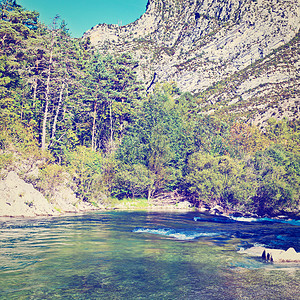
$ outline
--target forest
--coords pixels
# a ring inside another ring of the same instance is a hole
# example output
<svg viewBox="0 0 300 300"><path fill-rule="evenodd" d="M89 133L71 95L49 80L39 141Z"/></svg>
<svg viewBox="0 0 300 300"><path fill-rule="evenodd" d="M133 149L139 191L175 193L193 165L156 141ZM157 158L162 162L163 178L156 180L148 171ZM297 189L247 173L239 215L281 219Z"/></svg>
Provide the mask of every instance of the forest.
<svg viewBox="0 0 300 300"><path fill-rule="evenodd" d="M156 84L150 94L137 79L136 70L138 63L129 53L116 56L101 54L91 46L88 39L76 39L71 37L66 24L59 16L55 17L50 28L39 22L39 14L25 9L12 0L1 0L0 7L0 177L4 177L7 171L13 169L18 170L19 174L50 198L57 185L66 182L82 201L105 204L127 198L142 199L152 199L164 193L176 191L195 206L214 203L230 209L270 215L286 212L299 211L300 199L300 172L299 121L269 119L268 124L261 129L241 120L199 113L197 96L179 91L174 81ZM39 176L32 176L32 171L37 166Z"/></svg>

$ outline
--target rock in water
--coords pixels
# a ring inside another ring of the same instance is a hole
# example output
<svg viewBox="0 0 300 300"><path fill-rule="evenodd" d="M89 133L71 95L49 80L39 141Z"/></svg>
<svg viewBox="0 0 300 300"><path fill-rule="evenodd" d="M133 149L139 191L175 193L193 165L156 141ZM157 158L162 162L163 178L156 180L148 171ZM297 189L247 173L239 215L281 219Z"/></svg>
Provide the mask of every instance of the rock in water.
<svg viewBox="0 0 300 300"><path fill-rule="evenodd" d="M284 262L300 262L300 253L297 253L294 248L289 248L287 251L275 249L267 249L267 248L263 251L262 256L262 258L268 261L275 262L283 263Z"/></svg>
<svg viewBox="0 0 300 300"><path fill-rule="evenodd" d="M244 253L251 256L258 257L262 257L264 260L277 263L285 263L287 262L300 263L300 253L297 253L294 248L289 248L287 251L279 249L271 249L259 246L260 247L252 247L248 249L242 249L238 252L240 253Z"/></svg>

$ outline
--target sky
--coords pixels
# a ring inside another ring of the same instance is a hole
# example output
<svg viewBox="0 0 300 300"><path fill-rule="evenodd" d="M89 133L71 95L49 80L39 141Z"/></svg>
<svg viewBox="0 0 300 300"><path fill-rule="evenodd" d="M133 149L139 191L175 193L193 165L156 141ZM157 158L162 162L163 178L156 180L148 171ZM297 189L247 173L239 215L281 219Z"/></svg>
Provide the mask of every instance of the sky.
<svg viewBox="0 0 300 300"><path fill-rule="evenodd" d="M125 25L135 21L137 19L144 13L148 0L90 0L86 1L82 0L17 0L17 3L29 10L34 10L40 13L39 20L46 25L50 25L53 18L58 14L66 23L70 33L74 37L81 37L84 32L90 29L94 26L101 23Z"/></svg>

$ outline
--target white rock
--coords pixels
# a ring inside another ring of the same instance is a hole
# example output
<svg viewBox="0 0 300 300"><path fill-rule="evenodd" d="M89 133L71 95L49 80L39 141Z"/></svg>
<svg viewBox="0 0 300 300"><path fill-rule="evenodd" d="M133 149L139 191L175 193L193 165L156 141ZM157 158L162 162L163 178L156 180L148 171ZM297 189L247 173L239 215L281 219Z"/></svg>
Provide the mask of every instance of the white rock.
<svg viewBox="0 0 300 300"><path fill-rule="evenodd" d="M45 197L30 184L23 181L15 172L11 171L4 180L0 180L0 216L24 216L28 217L46 215L58 215L58 213Z"/></svg>
<svg viewBox="0 0 300 300"><path fill-rule="evenodd" d="M102 24L96 26L84 34L84 38L89 37L92 44L102 51L117 52L130 52L141 62L138 68L138 74L140 78L150 83L156 71L158 81L176 81L182 91L192 91L200 90L248 66L255 61L271 53L275 49L291 40L296 34L300 27L300 19L299 0L288 1L282 0L247 1L235 0L224 1L220 0L213 1L207 0L200 1L150 0L145 13L136 22L123 26ZM196 11L199 15L199 20L194 19ZM216 21L221 27L216 26Z"/></svg>
<svg viewBox="0 0 300 300"><path fill-rule="evenodd" d="M191 207L191 203L187 201L184 201L177 203L177 208L180 209L189 209Z"/></svg>
<svg viewBox="0 0 300 300"><path fill-rule="evenodd" d="M289 248L287 251L279 249L271 249L260 246L256 247L252 247L248 249L241 249L237 252L244 254L245 254L256 257L261 257L266 260L271 262L280 263L290 262L299 263L300 261L300 253L297 253L294 248Z"/></svg>

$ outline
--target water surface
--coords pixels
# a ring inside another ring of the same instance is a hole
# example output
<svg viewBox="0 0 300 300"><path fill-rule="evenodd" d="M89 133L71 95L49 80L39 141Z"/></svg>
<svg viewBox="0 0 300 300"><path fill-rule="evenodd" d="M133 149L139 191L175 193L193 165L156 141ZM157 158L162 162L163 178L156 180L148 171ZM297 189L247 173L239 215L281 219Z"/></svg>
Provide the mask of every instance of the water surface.
<svg viewBox="0 0 300 300"><path fill-rule="evenodd" d="M239 254L237 249L260 245L282 249L293 247L300 252L300 228L296 222L274 222L270 220L231 220L192 213L121 212L115 211L63 217L33 219L11 219L0 222L0 299L229 299L299 299L300 291L300 270L298 265L291 264L281 265L266 263L258 259Z"/></svg>

